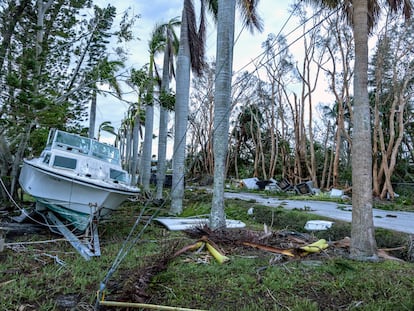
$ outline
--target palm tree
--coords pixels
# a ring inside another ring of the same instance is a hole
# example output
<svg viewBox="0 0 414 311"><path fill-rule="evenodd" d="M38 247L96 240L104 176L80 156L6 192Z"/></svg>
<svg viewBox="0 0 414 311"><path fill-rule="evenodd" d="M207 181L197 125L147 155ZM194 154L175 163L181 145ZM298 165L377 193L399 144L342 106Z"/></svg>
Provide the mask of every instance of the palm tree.
<svg viewBox="0 0 414 311"><path fill-rule="evenodd" d="M216 67L215 96L214 101L214 134L213 138L214 154L214 183L212 205L210 216L210 225L212 229L225 227L224 196L225 165L227 156L228 144L229 119L231 103L231 91L232 73L233 53L236 0L218 0L218 13ZM262 22L256 11L258 0L245 0L243 1L238 1L243 17L244 23L253 33L254 29L263 30Z"/></svg>
<svg viewBox="0 0 414 311"><path fill-rule="evenodd" d="M104 131L113 135L117 136L117 132L116 134L114 126L112 126L111 121L104 121L99 125L98 132L98 141L100 140L101 132Z"/></svg>
<svg viewBox="0 0 414 311"><path fill-rule="evenodd" d="M132 180L135 183L135 176L137 172L138 164L138 148L140 137L140 132L142 116L142 112L141 105L143 101L147 103L151 101L149 99L153 95L148 93L150 89L150 85L152 85L152 77L148 75L147 70L145 65L144 67L138 70L132 69L130 79L129 77L128 83L132 86L137 87L138 97L137 103L131 106L129 111L129 115L131 119L132 130L132 157L129 163L129 170L131 174ZM152 139L152 126L150 131ZM131 156L127 151L127 157ZM131 147L131 146L127 145L127 149ZM126 132L131 135L130 131Z"/></svg>
<svg viewBox="0 0 414 311"><path fill-rule="evenodd" d="M145 130L141 163L140 177L143 191L149 191L149 187L151 170L152 146L153 140L153 124L154 120L153 93L154 90L153 75L155 63L155 55L163 50L165 45L165 38L159 25L156 25L152 33L149 43L150 58L148 72L149 83L146 97Z"/></svg>
<svg viewBox="0 0 414 311"><path fill-rule="evenodd" d="M139 109L139 104L135 105L131 105L128 109L127 114L122 121L121 125L116 134L115 144L120 150L123 167L127 169L132 175L131 184L135 184L136 174L136 170L132 170L133 163L137 163L137 160L131 160L135 157L138 158L138 149L139 141L142 137L143 130L142 125L145 121L145 116L142 110ZM135 136L134 137L133 132L135 132ZM139 133L136 133L137 129ZM133 148L134 152L131 152Z"/></svg>
<svg viewBox="0 0 414 311"><path fill-rule="evenodd" d="M333 9L340 8L347 19L352 25L353 30L355 50L354 73L354 110L352 152L352 182L353 188L352 203L353 207L352 212L351 246L350 251L353 258L361 260L377 260L377 254L372 211L372 152L370 110L368 91L368 35L378 20L381 7L379 1L375 0L344 1L338 0L307 0L311 3ZM411 0L387 0L386 3L393 12L403 12L405 18L411 18L413 7Z"/></svg>
<svg viewBox="0 0 414 311"><path fill-rule="evenodd" d="M214 13L216 8L214 4L215 0L200 0L201 4L201 9L199 29L196 29L196 19L193 2L192 0L184 0L182 14L180 34L180 40L177 61L176 95L175 112L175 129L173 153L173 173L171 197L171 205L170 214L180 214L182 211L182 203L184 192L185 158L186 138L186 134L188 119L188 111L190 80L190 67L197 75L201 74L204 63L205 25L205 20L204 16L205 10L205 2L207 1L209 9Z"/></svg>
<svg viewBox="0 0 414 311"><path fill-rule="evenodd" d="M177 17L172 19L167 23L160 26L160 30L164 35L166 42L164 52L163 69L161 85L160 108L159 133L158 140L158 152L157 175L156 197L157 201L163 199L163 185L165 180L166 168L166 154L168 130L168 111L171 107L165 107L166 102L163 102L169 91L170 78L174 71L173 63L177 50L178 52L179 41L174 31L174 27L179 26L180 22Z"/></svg>
<svg viewBox="0 0 414 311"><path fill-rule="evenodd" d="M90 111L88 137L93 139L95 136L96 115L97 105L97 95L98 93L97 82L104 82L108 84L110 88L114 90L116 96L120 98L121 96L121 89L115 74L120 68L124 66L123 62L117 61L109 61L107 57L106 57L98 63L96 67L94 67L90 75L89 79L96 82L93 83L92 90L92 94Z"/></svg>

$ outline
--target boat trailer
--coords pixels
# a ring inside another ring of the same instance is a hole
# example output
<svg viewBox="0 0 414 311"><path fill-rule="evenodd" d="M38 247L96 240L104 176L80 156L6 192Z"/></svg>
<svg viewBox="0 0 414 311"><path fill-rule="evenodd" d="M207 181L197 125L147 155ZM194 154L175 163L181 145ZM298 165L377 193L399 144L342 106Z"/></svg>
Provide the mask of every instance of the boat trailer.
<svg viewBox="0 0 414 311"><path fill-rule="evenodd" d="M82 241L74 234L69 230L65 224L61 222L61 220L56 217L52 211L47 211L46 218L52 222L57 230L58 230L79 253L84 259L89 260L93 257L97 257L101 255L100 247L99 242L99 238L97 224L95 221L92 221L88 229L86 229L90 231L90 237L89 241Z"/></svg>
<svg viewBox="0 0 414 311"><path fill-rule="evenodd" d="M44 205L41 203L36 201L37 209L29 213L26 209L22 209L21 215L12 217L15 222L21 223L28 219L33 219L32 217L33 213L37 213L45 217L50 224L49 225L43 224L45 226L49 226L50 231L56 232L56 230L65 237L65 238L85 260L89 260L93 257L99 257L101 254L98 231L97 222L95 218L90 222L90 224L86 230L86 238L81 239L77 236L55 215L53 211L45 209L39 208L39 204Z"/></svg>

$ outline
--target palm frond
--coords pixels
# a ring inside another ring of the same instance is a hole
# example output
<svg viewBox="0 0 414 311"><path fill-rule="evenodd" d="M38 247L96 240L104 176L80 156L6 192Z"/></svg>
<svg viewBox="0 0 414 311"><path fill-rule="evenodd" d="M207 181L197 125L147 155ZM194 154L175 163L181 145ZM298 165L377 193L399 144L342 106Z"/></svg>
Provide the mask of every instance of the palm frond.
<svg viewBox="0 0 414 311"><path fill-rule="evenodd" d="M259 0L238 0L238 5L240 9L240 13L243 21L243 24L248 28L251 33L254 33L255 29L261 32L263 31L263 21L261 17L259 15L257 11L257 7L259 2Z"/></svg>

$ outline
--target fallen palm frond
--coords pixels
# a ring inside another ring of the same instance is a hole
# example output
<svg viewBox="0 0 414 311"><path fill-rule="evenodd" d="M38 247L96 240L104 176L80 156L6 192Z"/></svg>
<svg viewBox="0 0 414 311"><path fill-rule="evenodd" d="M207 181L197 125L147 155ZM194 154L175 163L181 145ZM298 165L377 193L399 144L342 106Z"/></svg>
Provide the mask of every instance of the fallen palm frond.
<svg viewBox="0 0 414 311"><path fill-rule="evenodd" d="M142 303L122 302L114 301L100 301L100 305L110 307L135 308L157 310L164 310L185 311L204 311L199 309L194 309L175 307L167 306Z"/></svg>
<svg viewBox="0 0 414 311"><path fill-rule="evenodd" d="M278 253L292 257L296 256L292 253L292 250L286 249L277 248L272 246L264 245L256 243L250 242L242 242L243 245L252 247L263 250L268 251L274 253Z"/></svg>
<svg viewBox="0 0 414 311"><path fill-rule="evenodd" d="M166 245L157 256L148 257L147 262L137 269L129 272L122 287L120 298L122 300L143 303L147 301L150 298L146 292L147 289L153 277L167 269L170 262L176 257L175 254L180 251L176 251L179 242L177 242L170 245Z"/></svg>
<svg viewBox="0 0 414 311"><path fill-rule="evenodd" d="M336 241L332 242L332 245L336 247L345 248L346 248L350 247L350 243L351 241L350 237L344 237L343 239Z"/></svg>
<svg viewBox="0 0 414 311"><path fill-rule="evenodd" d="M315 242L306 244L306 237L300 239L293 234L282 232L265 232L265 238L262 232L257 232L249 230L212 230L206 226L199 228L195 228L186 232L194 238L197 238L196 242L187 245L177 250L175 245L173 250L171 246L156 260L153 260L149 266L143 267L132 275L129 276L123 287L123 298L128 297L130 301L143 303L149 298L145 291L152 277L157 274L166 269L171 260L187 252L201 250L204 248L214 257L217 262L221 264L230 260L220 246L226 247L226 253L239 249L240 246L257 249L286 256L289 258L299 258L311 255L317 255L331 246L332 252L336 249L348 249L350 246L350 238L346 237L337 241L328 242L324 239L320 239ZM388 254L387 251L399 250L400 248L392 249L378 249L378 256L385 259L394 260L401 260Z"/></svg>
<svg viewBox="0 0 414 311"><path fill-rule="evenodd" d="M203 247L204 245L205 244L201 241L199 241L197 242L186 246L174 253L173 257L177 257L182 254L188 251L192 251Z"/></svg>
<svg viewBox="0 0 414 311"><path fill-rule="evenodd" d="M377 251L378 257L389 260L400 261L398 262L403 262L405 261L401 259L388 254L386 250L384 249L378 249Z"/></svg>

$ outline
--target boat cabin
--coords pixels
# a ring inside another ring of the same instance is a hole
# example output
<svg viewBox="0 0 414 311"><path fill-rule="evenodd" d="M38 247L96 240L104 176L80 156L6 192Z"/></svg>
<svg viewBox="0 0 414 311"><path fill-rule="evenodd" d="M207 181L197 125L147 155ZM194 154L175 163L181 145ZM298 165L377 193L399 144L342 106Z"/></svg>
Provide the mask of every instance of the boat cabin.
<svg viewBox="0 0 414 311"><path fill-rule="evenodd" d="M55 129L52 129L49 134L47 144L40 157L43 163L54 168L74 171L77 175L95 179L108 180L125 183L129 183L129 175L122 168L121 164L120 153L118 149L110 145L85 137L75 134L69 133Z"/></svg>

